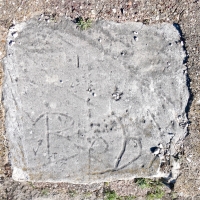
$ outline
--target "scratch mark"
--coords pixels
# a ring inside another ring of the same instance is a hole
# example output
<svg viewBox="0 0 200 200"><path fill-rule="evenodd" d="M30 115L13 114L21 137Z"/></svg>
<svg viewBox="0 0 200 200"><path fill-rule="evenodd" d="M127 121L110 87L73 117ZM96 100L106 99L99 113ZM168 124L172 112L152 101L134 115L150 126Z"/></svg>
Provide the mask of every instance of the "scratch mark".
<svg viewBox="0 0 200 200"><path fill-rule="evenodd" d="M50 155L50 151L49 146L50 148L49 139L49 119L47 114L46 117L46 133L47 147L48 155Z"/></svg>
<svg viewBox="0 0 200 200"><path fill-rule="evenodd" d="M34 155L36 156L40 146L42 145L42 141L44 140L39 140L38 143L37 149L36 150L33 148Z"/></svg>
<svg viewBox="0 0 200 200"><path fill-rule="evenodd" d="M117 161L115 165L115 169L117 169L121 160L123 155L124 155L126 148L127 141L126 140L123 142L123 146L121 151L118 157Z"/></svg>
<svg viewBox="0 0 200 200"><path fill-rule="evenodd" d="M36 124L45 114L40 115L38 118L37 118L33 124L34 127Z"/></svg>
<svg viewBox="0 0 200 200"><path fill-rule="evenodd" d="M79 68L79 56L77 54L77 68Z"/></svg>
<svg viewBox="0 0 200 200"><path fill-rule="evenodd" d="M149 111L151 110L147 110L149 113L151 117L152 118L155 125L158 129L160 132L161 130L161 128L160 127L155 120L153 114Z"/></svg>
<svg viewBox="0 0 200 200"><path fill-rule="evenodd" d="M63 158L56 161L56 165L59 161L60 162L64 161L65 162L61 163L60 167L65 164L66 164L66 163L69 159L76 158L74 157L78 156L78 154L75 154L67 158Z"/></svg>

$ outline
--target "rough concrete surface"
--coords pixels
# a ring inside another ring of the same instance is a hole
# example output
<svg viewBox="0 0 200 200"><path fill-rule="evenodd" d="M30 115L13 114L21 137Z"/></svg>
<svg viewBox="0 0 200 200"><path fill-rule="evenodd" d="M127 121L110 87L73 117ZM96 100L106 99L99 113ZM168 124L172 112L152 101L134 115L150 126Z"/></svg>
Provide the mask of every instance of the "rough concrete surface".
<svg viewBox="0 0 200 200"><path fill-rule="evenodd" d="M187 129L187 120L185 111L189 96L186 80L185 54L178 30L171 24L165 23L150 26L139 23L129 23L119 24L112 22L99 21L93 25L92 29L84 32L80 31L72 21L64 18L58 24L45 20L36 18L10 28L7 44L7 55L4 62L5 79L3 89L3 99L6 115L6 130L9 141L11 153L10 157L13 169L13 176L15 180L47 181L55 182L64 181L75 183L87 183L125 179L131 179L135 177L158 177L169 176L170 171L169 162L173 163L173 156L175 152L174 145L185 136Z"/></svg>

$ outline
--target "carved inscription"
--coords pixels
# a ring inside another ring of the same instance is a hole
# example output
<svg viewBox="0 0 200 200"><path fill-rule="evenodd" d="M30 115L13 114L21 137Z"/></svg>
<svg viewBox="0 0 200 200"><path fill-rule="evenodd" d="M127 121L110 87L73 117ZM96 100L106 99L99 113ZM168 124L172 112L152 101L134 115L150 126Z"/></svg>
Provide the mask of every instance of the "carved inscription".
<svg viewBox="0 0 200 200"><path fill-rule="evenodd" d="M125 129L121 119L116 116L112 114L112 118L109 125L105 123L103 129L99 126L103 125L99 123L90 123L88 129L89 133L91 128L93 133L97 135L90 138L91 137L86 137L84 132L79 129L75 135L73 128L75 122L69 115L62 113L46 113L40 115L33 123L33 134L40 138L35 142L35 146L33 148L33 153L36 158L40 150L46 153L47 158L44 164L48 164L52 163L57 164L61 167L67 164L68 161L73 162L73 159L77 159L78 155L82 152L88 153L89 174L103 174L107 172L112 172L124 169L140 157L142 148L141 139L133 136L128 136ZM121 139L121 146L118 146L118 153L115 158L110 155L113 148L112 146L116 145L110 141L108 136L112 130L113 132L113 141L115 138L115 132L119 133L121 137L117 137L117 140ZM59 124L60 129L55 129L54 125L55 123ZM55 146L59 140L59 145ZM105 169L102 171L99 169Z"/></svg>

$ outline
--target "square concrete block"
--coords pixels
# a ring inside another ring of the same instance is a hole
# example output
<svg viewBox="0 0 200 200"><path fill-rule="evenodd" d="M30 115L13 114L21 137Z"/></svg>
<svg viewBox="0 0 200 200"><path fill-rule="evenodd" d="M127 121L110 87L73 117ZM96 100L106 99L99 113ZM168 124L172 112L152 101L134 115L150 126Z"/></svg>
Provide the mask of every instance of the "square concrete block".
<svg viewBox="0 0 200 200"><path fill-rule="evenodd" d="M5 75L3 89L3 100L6 116L6 132L10 147L10 158L13 170L13 179L18 180L82 183L89 183L106 181L131 179L135 177L161 177L169 175L171 169L169 165L173 162L174 148L175 143L185 136L187 129L187 120L185 111L189 96L187 85L186 70L184 63L185 55L178 30L171 24L145 25L141 23L118 23L101 21L94 23L91 29L82 32L72 21L64 18L58 23L35 19L11 27L8 38L7 47L7 55L4 61L4 69Z"/></svg>

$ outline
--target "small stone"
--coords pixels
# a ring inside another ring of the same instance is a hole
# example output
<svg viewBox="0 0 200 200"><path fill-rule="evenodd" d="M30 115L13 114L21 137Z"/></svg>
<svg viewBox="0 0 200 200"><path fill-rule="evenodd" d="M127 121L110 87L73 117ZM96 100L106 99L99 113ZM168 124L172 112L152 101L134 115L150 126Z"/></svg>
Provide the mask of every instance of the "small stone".
<svg viewBox="0 0 200 200"><path fill-rule="evenodd" d="M95 10L91 10L91 18L95 18L96 14Z"/></svg>
<svg viewBox="0 0 200 200"><path fill-rule="evenodd" d="M132 6L132 2L133 1L129 0L127 3L128 6Z"/></svg>
<svg viewBox="0 0 200 200"><path fill-rule="evenodd" d="M153 155L158 155L160 153L160 149L158 147L153 153L155 154Z"/></svg>
<svg viewBox="0 0 200 200"><path fill-rule="evenodd" d="M196 103L197 106L200 106L200 100L197 100Z"/></svg>
<svg viewBox="0 0 200 200"><path fill-rule="evenodd" d="M113 13L116 13L116 9L114 9L116 8L112 9Z"/></svg>
<svg viewBox="0 0 200 200"><path fill-rule="evenodd" d="M44 18L46 21L50 19L50 16L46 15Z"/></svg>
<svg viewBox="0 0 200 200"><path fill-rule="evenodd" d="M187 157L188 158L186 158L188 162L191 162L191 159Z"/></svg>
<svg viewBox="0 0 200 200"><path fill-rule="evenodd" d="M184 46L184 42L182 40L181 42L181 46Z"/></svg>

